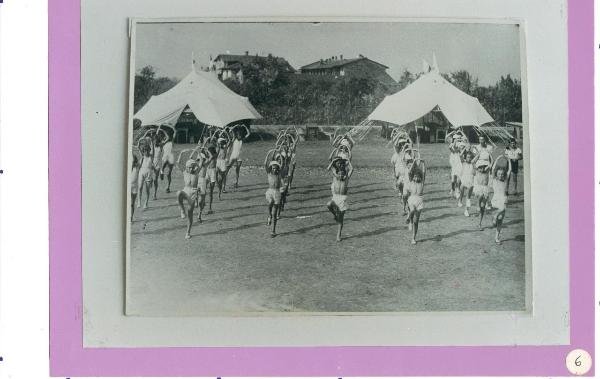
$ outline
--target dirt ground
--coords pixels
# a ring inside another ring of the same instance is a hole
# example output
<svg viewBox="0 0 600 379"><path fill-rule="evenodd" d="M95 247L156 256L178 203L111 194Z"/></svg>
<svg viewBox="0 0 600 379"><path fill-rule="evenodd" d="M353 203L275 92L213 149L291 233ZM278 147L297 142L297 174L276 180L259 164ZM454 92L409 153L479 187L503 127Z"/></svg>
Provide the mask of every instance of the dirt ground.
<svg viewBox="0 0 600 379"><path fill-rule="evenodd" d="M245 143L242 154L245 161L241 172L239 189L233 193L234 173L229 172L228 191L220 202L215 195L212 215L203 214L204 222L193 226L191 240L184 240L186 221L180 219L175 193L181 186L181 173L175 168L173 179L173 193L165 194L165 181L159 184L158 200L151 201L148 210L136 209L132 226L128 308L128 313L148 316L193 315L208 312L264 312L483 311L525 310L525 230L523 202L523 175L519 174L518 194L509 197L501 245L495 244L490 214L485 216L485 231L479 231L477 210L472 206L470 217L465 217L456 200L449 196L449 175L447 147L443 144L421 145L421 153L429 167L424 196L425 208L422 212L417 245L410 245L411 232L406 227L399 198L393 186L389 161L393 150L384 141L357 145L353 154L354 174L351 180L349 194L350 207L346 214L342 242L335 242L336 224L325 205L331 197L329 176L325 170L330 147L326 141L300 143L297 152L298 166L288 204L277 226L278 237L271 238L267 221L266 175L260 163L273 142ZM178 151L186 146L176 145Z"/></svg>

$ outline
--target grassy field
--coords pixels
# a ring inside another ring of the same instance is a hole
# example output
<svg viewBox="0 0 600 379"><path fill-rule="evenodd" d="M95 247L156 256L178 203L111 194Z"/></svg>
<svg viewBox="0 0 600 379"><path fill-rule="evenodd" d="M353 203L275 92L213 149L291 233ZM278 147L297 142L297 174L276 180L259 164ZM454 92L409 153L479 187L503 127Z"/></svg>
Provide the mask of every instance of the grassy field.
<svg viewBox="0 0 600 379"><path fill-rule="evenodd" d="M357 145L353 152L353 164L357 168L350 184L349 203L342 242L335 242L336 224L324 205L331 197L329 176L325 170L330 147L326 141L302 142L297 151L298 166L288 204L278 225L278 237L271 239L267 225L266 183L262 161L274 142L245 143L242 153L244 159L238 192L227 192L221 202L215 198L213 215L203 215L204 222L193 226L191 240L184 240L186 222L180 218L175 193L165 194L165 182L160 183L158 200L152 201L148 210L136 209L132 226L128 313L144 315L192 315L207 312L359 312L382 311L492 311L525 309L525 241L522 178L520 173L518 194L509 197L501 245L495 245L490 215L484 219L486 229L479 232L477 211L473 208L471 217L465 217L449 193L448 149L442 144L421 145L421 153L429 168L424 194L425 208L422 213L417 246L410 245L410 234L405 225L400 201L394 189L389 162L393 149L380 139ZM181 173L175 169L172 189L181 187ZM228 184L234 184L234 175L231 171ZM187 146L177 145L179 151Z"/></svg>

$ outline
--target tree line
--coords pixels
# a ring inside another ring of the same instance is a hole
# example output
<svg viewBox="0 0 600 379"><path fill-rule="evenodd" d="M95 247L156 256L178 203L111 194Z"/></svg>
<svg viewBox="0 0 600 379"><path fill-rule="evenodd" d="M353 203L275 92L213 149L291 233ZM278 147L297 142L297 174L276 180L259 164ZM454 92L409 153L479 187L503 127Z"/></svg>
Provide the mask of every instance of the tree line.
<svg viewBox="0 0 600 379"><path fill-rule="evenodd" d="M389 87L369 78L334 77L322 75L289 74L274 58L255 61L243 68L244 79L242 84L235 79L225 79L224 84L239 95L247 97L263 117L257 124L280 124L355 125L367 117L386 96L406 87L420 76L405 69L400 76L396 87ZM512 121L520 122L522 118L521 97L521 81L508 75L501 77L494 85L482 86L478 85L478 79L464 69L450 73L441 74L461 91L477 98L494 119L499 122ZM135 76L134 103L134 112L138 111L152 96L165 92L176 84L177 80L165 77L156 77L155 71L150 65L141 69Z"/></svg>

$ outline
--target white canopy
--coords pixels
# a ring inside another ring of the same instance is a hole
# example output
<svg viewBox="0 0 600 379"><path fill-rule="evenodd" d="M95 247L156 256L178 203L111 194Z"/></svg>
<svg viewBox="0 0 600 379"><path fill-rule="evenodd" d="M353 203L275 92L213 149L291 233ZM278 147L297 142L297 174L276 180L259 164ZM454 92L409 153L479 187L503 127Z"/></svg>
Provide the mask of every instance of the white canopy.
<svg viewBox="0 0 600 379"><path fill-rule="evenodd" d="M232 122L245 119L257 119L261 117L246 97L239 96L221 82L214 73L198 71L194 69L173 88L157 96L152 96L146 104L134 115L134 119L140 119L141 126L150 125L168 125L174 127L181 114L188 106L199 121L209 125L222 127Z"/></svg>
<svg viewBox="0 0 600 379"><path fill-rule="evenodd" d="M406 88L392 95L387 96L368 117L368 120L383 121L399 125L403 125L416 120L430 112L438 106L453 127L468 126L479 126L494 120L479 102L477 98L468 95L457 88L441 76L436 69L424 74Z"/></svg>

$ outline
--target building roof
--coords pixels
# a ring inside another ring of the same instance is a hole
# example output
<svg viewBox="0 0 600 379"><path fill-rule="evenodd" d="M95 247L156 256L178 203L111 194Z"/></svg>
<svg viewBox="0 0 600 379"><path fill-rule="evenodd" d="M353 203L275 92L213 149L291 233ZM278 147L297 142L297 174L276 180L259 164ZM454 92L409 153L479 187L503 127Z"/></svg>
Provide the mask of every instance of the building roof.
<svg viewBox="0 0 600 379"><path fill-rule="evenodd" d="M272 56L264 56L245 54L218 54L214 59L214 61L221 60L229 66L238 63L242 65L248 65L252 64L255 60L263 61L271 58L275 60L277 64L283 67L289 72L293 72L297 71L289 64L285 58Z"/></svg>
<svg viewBox="0 0 600 379"><path fill-rule="evenodd" d="M384 69L387 69L388 67L380 63L374 61L366 57L362 56L361 57L348 59L334 59L320 60L304 66L299 69L304 70L308 70L325 69L336 68L355 63L362 60L367 60L380 66Z"/></svg>

